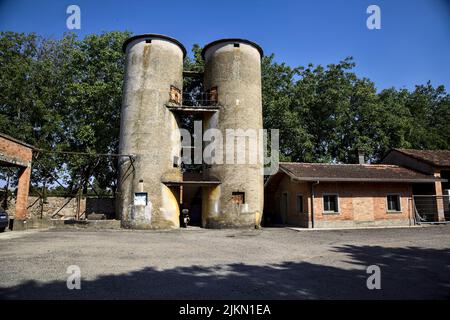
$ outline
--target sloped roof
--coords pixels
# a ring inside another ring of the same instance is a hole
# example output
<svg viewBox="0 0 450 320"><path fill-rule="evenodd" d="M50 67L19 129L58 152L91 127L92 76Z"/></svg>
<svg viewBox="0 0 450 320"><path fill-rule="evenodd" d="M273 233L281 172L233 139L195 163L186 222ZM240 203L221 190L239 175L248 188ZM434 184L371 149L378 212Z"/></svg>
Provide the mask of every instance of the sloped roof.
<svg viewBox="0 0 450 320"><path fill-rule="evenodd" d="M34 146L31 145L25 142L12 137L6 134L0 132L0 137L4 138L11 141L22 145L29 148L34 149Z"/></svg>
<svg viewBox="0 0 450 320"><path fill-rule="evenodd" d="M293 178L304 181L342 181L393 182L423 182L446 181L442 179L438 179L431 175L427 175L419 172L395 165L377 164L333 164L311 163L304 163L282 162L279 169Z"/></svg>
<svg viewBox="0 0 450 320"><path fill-rule="evenodd" d="M436 166L450 166L450 150L428 150L406 149L392 149L403 154L411 157L420 161Z"/></svg>

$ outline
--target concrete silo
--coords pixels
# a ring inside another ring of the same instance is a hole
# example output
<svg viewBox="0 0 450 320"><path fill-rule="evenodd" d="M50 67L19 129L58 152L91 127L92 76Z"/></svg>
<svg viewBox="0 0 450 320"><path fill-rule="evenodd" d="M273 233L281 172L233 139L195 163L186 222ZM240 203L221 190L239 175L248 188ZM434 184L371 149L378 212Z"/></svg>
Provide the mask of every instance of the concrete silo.
<svg viewBox="0 0 450 320"><path fill-rule="evenodd" d="M124 156L119 159L119 185L117 199L117 210L122 222L122 227L139 229L156 228L168 228L179 227L179 208L175 193L167 186L161 182L164 177L174 180L181 179L179 169L174 164L180 152L180 142L176 139L171 139L171 134L178 128L177 117L165 106L170 101L172 88L181 94L183 82L183 61L186 51L182 44L176 40L166 36L153 34L145 34L132 37L125 41L123 49L126 54L125 75L121 116L120 141L119 154L133 155L134 159Z"/></svg>
<svg viewBox="0 0 450 320"><path fill-rule="evenodd" d="M220 109L204 124L205 128L216 128L221 131L225 142L223 164L211 164L209 171L210 175L216 177L221 181L221 185L204 188L203 197L203 226L215 228L259 226L263 210L264 187L263 182L263 166L259 158L255 162L249 159L259 152L258 143L260 129L262 129L261 59L263 52L260 46L250 41L242 39L222 39L210 43L203 48L202 55L205 61L204 80L204 89L217 91ZM244 163L240 163L236 145L241 137L246 140L245 147L246 158ZM227 152L234 145L233 151Z"/></svg>

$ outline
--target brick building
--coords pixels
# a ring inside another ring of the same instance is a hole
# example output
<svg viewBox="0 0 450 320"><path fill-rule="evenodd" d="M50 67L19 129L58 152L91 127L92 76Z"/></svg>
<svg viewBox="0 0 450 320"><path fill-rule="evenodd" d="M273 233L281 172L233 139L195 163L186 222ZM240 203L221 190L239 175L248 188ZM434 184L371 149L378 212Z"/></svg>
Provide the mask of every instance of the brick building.
<svg viewBox="0 0 450 320"><path fill-rule="evenodd" d="M423 186L433 186L444 181L440 177L420 172L396 165L382 164L378 165L360 164L330 164L308 163L280 163L279 172L269 178L265 185L265 224L284 224L303 227L340 227L373 226L412 225L414 221L412 202L413 189L416 184Z"/></svg>
<svg viewBox="0 0 450 320"><path fill-rule="evenodd" d="M418 210L427 211L436 211L438 221L445 221L447 216L447 221L450 217L450 212L449 207L450 199L450 150L426 150L404 149L392 149L382 160L383 163L393 164L402 166L428 175L432 175L439 179L433 184L415 184L413 187L413 193L415 196L415 203Z"/></svg>

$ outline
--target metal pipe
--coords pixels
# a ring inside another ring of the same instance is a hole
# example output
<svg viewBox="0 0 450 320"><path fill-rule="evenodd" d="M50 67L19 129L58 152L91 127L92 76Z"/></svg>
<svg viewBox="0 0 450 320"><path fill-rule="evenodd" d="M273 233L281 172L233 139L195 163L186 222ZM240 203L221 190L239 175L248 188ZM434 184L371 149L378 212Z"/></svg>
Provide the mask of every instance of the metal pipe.
<svg viewBox="0 0 450 320"><path fill-rule="evenodd" d="M319 184L321 182L317 181L311 184L311 226L313 230L315 222L314 211L314 197L315 199L314 190L314 186Z"/></svg>
<svg viewBox="0 0 450 320"><path fill-rule="evenodd" d="M180 191L179 189L180 193L180 198L179 202L181 206L183 203L183 185L180 185Z"/></svg>
<svg viewBox="0 0 450 320"><path fill-rule="evenodd" d="M33 151L38 152L46 153L59 154L80 155L95 156L99 156L120 157L129 157L130 159L134 159L135 155L131 154L127 154L103 153L91 153L85 152L65 151L61 151L49 150L38 148L32 147Z"/></svg>

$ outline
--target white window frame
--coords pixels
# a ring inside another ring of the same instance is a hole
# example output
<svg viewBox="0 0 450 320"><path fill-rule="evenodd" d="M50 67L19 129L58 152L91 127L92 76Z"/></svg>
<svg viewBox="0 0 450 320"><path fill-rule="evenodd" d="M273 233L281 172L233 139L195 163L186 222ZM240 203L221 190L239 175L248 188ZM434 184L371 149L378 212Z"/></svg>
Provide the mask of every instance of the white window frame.
<svg viewBox="0 0 450 320"><path fill-rule="evenodd" d="M389 213L402 213L402 198L400 193L388 193L385 198L386 204L386 212ZM399 211L395 210L389 210L388 196L398 196L399 204Z"/></svg>
<svg viewBox="0 0 450 320"><path fill-rule="evenodd" d="M332 214L339 215L340 213L340 198L338 193L323 193L322 196L322 202L323 210L323 214L330 215L334 215ZM325 196L336 196L337 202L337 211L326 211L325 208Z"/></svg>

